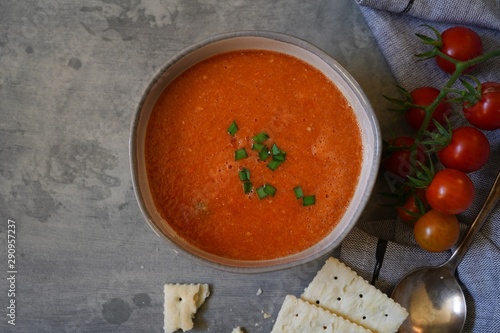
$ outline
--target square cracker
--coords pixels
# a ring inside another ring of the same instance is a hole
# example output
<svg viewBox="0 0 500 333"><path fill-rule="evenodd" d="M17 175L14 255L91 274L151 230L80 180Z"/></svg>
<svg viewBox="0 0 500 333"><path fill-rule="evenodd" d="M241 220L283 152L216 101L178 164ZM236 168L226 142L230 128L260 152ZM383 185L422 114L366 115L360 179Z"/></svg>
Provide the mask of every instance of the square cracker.
<svg viewBox="0 0 500 333"><path fill-rule="evenodd" d="M297 298L291 295L287 295L276 320L271 333L301 333L305 332L310 333L371 333L371 331L348 321L345 319L319 307Z"/></svg>
<svg viewBox="0 0 500 333"><path fill-rule="evenodd" d="M344 264L335 258L329 258L303 293L301 298L311 303L316 304L349 320L371 330L376 333L391 333L396 332L408 315L407 311L397 303L365 280Z"/></svg>
<svg viewBox="0 0 500 333"><path fill-rule="evenodd" d="M165 333L172 333L180 329L185 332L193 328L193 319L199 307L203 304L205 300L210 294L208 284L166 284L164 287L164 329Z"/></svg>

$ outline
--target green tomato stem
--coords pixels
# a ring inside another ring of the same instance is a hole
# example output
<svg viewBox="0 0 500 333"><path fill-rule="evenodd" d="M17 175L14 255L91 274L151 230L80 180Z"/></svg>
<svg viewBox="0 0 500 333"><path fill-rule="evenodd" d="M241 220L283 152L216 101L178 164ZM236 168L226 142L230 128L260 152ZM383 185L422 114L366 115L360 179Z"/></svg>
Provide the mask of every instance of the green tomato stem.
<svg viewBox="0 0 500 333"><path fill-rule="evenodd" d="M403 109L406 110L410 108L416 108L425 110L426 108L425 106L421 105L414 104L409 102L405 102L403 105Z"/></svg>
<svg viewBox="0 0 500 333"><path fill-rule="evenodd" d="M463 62L464 66L466 66L466 68L468 68L475 65L486 61L490 59L495 57L500 56L500 49L499 49L484 54L479 56Z"/></svg>
<svg viewBox="0 0 500 333"><path fill-rule="evenodd" d="M437 51L438 55L449 61L455 63L456 69L443 88L441 89L439 94L436 98L431 104L424 108L426 114L423 122L421 127L418 132L416 137L416 141L420 141L425 132L432 117L432 114L439 104L446 96L449 91L452 91L452 87L455 83L466 70L471 67L478 64L486 61L494 57L500 56L500 49L499 49L484 54L466 61L458 61L448 56L440 51Z"/></svg>
<svg viewBox="0 0 500 333"><path fill-rule="evenodd" d="M466 70L471 67L495 57L500 56L500 49L492 51L466 61L458 61L443 53L439 49L435 48L436 52L436 56L439 56L455 64L455 71L448 80L443 88L441 89L439 94L431 104L423 108L425 112L425 116L421 126L417 133L413 146L411 147L410 160L411 169L410 174L414 174L417 170L417 162L416 158L419 146L422 144L422 140L426 132L434 111L442 100L443 101L448 93L455 90L451 88Z"/></svg>

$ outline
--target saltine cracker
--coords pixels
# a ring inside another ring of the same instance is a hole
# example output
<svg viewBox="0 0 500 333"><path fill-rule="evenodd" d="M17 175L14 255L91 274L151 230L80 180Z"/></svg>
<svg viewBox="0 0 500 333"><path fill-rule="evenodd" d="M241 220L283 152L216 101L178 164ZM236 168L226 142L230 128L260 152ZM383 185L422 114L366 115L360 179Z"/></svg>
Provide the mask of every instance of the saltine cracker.
<svg viewBox="0 0 500 333"><path fill-rule="evenodd" d="M324 265L314 278L301 296L302 299L324 308L366 328L371 330L376 333L391 333L396 332L408 315L406 310L383 293L365 280L339 260L332 257L326 260Z"/></svg>
<svg viewBox="0 0 500 333"><path fill-rule="evenodd" d="M279 312L271 333L358 333L371 333L371 331L351 322L324 309L316 306L300 299L292 295L287 295Z"/></svg>
<svg viewBox="0 0 500 333"><path fill-rule="evenodd" d="M172 333L180 329L184 332L191 330L193 327L193 319L199 307L203 304L205 300L210 294L208 284L166 284L164 287L164 333Z"/></svg>

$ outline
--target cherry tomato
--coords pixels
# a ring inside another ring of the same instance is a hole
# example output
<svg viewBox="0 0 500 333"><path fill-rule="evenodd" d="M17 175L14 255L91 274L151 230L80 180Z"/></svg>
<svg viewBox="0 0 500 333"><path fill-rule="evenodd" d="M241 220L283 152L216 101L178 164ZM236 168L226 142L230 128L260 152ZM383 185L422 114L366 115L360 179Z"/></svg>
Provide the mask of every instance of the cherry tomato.
<svg viewBox="0 0 500 333"><path fill-rule="evenodd" d="M420 87L410 92L413 104L423 106L428 106L436 99L440 92L438 89L431 87ZM410 108L406 113L406 118L411 127L417 130L421 128L425 115L425 110L418 108ZM432 119L434 119L441 124L445 124L446 120L445 116L449 115L450 111L451 111L450 106L447 102L441 101L433 112ZM436 127L433 121L431 120L428 125L427 129L431 131L435 129Z"/></svg>
<svg viewBox="0 0 500 333"><path fill-rule="evenodd" d="M460 127L453 130L450 143L444 148L437 153L440 161L447 168L457 169L466 173L472 172L478 170L487 162L490 152L490 144L486 136L478 129L471 127Z"/></svg>
<svg viewBox="0 0 500 333"><path fill-rule="evenodd" d="M426 190L426 198L431 208L445 214L457 214L467 209L471 204L474 198L475 191L473 183L465 173L461 171L453 169L445 169L436 173L430 184Z"/></svg>
<svg viewBox="0 0 500 333"><path fill-rule="evenodd" d="M410 137L402 136L389 141L389 146L397 148L390 151L389 156L382 161L382 166L385 170L393 175L403 178L405 178L410 174L411 170L411 150L409 149L414 143L414 139ZM424 152L422 148L418 148L416 154L416 160L424 164L427 160L427 157Z"/></svg>
<svg viewBox="0 0 500 333"><path fill-rule="evenodd" d="M482 84L481 85L481 98L475 105L470 105L465 101L463 105L463 112L465 117L471 125L472 125L483 130L493 130L500 129L500 82L487 82Z"/></svg>
<svg viewBox="0 0 500 333"><path fill-rule="evenodd" d="M415 222L413 231L415 239L418 245L424 249L431 252L441 252L449 249L457 243L460 233L460 226L456 216L451 214L444 214L433 209L431 209Z"/></svg>
<svg viewBox="0 0 500 333"><path fill-rule="evenodd" d="M483 46L480 37L472 30L466 27L457 26L448 29L441 33L442 45L440 51L456 60L463 61L469 60L483 54ZM446 60L436 55L435 59L438 66L444 71L450 74L454 73L455 69L455 65L447 60Z"/></svg>
<svg viewBox="0 0 500 333"><path fill-rule="evenodd" d="M397 214L404 223L408 225L413 226L418 219L424 214L427 209L428 205L425 196L425 190L421 189L416 189L415 192L407 191L407 198L404 204L401 206L396 207ZM421 212L420 208L425 209Z"/></svg>

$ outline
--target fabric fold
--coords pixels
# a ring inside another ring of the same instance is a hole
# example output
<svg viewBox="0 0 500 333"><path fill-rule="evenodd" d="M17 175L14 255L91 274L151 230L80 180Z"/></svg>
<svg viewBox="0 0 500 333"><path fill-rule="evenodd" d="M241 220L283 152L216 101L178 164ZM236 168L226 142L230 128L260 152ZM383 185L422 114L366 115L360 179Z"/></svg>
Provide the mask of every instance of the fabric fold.
<svg viewBox="0 0 500 333"><path fill-rule="evenodd" d="M466 1L446 0L434 1L436 0L355 0L358 4L376 9L387 11L398 14L407 14L424 20L455 24L473 25L475 26L500 30L500 1L494 0L470 0Z"/></svg>

